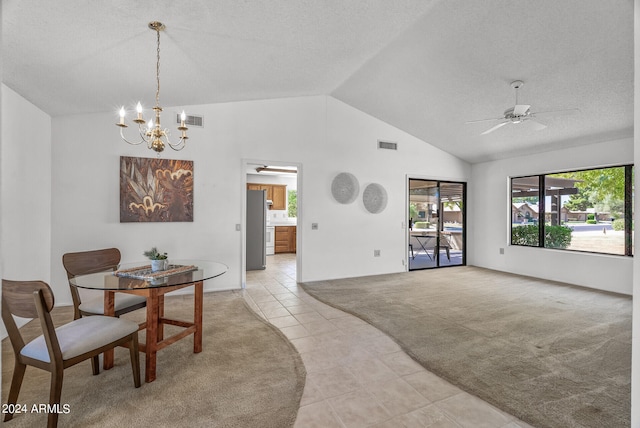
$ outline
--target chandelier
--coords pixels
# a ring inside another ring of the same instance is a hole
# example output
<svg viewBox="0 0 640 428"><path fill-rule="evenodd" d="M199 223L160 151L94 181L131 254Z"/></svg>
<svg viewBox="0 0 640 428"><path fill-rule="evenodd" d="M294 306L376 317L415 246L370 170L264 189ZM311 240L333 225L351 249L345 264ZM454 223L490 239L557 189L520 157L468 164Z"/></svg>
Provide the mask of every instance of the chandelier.
<svg viewBox="0 0 640 428"><path fill-rule="evenodd" d="M156 103L153 109L155 113L155 123L152 118L148 122L144 119L142 106L139 101L136 107L137 117L132 121L138 124L140 140L136 142L129 141L124 135L124 129L129 126L125 122L126 111L123 106L119 112L120 121L116 124L120 129L120 135L123 141L132 145L138 145L146 142L147 147L157 152L159 157L162 151L168 146L174 150L182 150L185 146L188 138L187 133L188 128L185 125L186 116L184 110L181 115L181 123L177 128L181 133L179 140L175 143L170 142L170 131L166 128L162 129L160 117L162 110L159 104L160 84L159 71L160 73L160 32L165 29L165 25L160 22L154 21L148 24L148 27L157 32L157 49L156 80L157 86L155 99Z"/></svg>

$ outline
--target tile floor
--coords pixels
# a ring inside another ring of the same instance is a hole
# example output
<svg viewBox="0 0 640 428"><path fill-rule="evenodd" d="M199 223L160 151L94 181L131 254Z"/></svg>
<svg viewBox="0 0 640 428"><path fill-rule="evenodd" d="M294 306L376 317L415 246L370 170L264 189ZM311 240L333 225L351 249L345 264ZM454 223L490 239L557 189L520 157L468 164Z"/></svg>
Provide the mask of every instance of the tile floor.
<svg viewBox="0 0 640 428"><path fill-rule="evenodd" d="M247 272L247 288L243 294L251 307L259 314L281 330L299 350L307 372L306 383L295 427L343 428L362 427L394 428L401 427L459 427L524 428L530 426L446 382L423 368L406 355L392 339L360 319L321 303L305 293L296 283L295 255L268 255L266 270Z"/></svg>

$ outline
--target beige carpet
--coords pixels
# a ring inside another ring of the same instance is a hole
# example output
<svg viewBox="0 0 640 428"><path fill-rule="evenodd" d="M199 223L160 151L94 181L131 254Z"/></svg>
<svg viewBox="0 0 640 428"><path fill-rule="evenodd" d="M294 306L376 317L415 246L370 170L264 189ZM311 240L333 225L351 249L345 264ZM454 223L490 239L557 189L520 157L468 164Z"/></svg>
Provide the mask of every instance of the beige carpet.
<svg viewBox="0 0 640 428"><path fill-rule="evenodd" d="M630 427L631 301L628 297L472 267L456 267L360 278L316 282L303 284L305 291L323 302L358 316L393 337L407 353L429 370L467 391L536 427Z"/></svg>
<svg viewBox="0 0 640 428"><path fill-rule="evenodd" d="M59 417L59 427L260 427L278 428L292 426L296 418L305 381L305 370L299 354L285 337L275 328L258 317L246 304L238 292L205 293L203 324L203 353L193 354L193 339L186 338L158 352L157 380L134 389L128 351L125 347L116 349L116 367L92 377L90 362L83 362L65 371L62 395L62 402L70 405L71 413ZM18 402L28 404L48 402L49 373L33 368L28 368ZM193 296L166 297L166 316L187 320L192 319ZM2 344L2 402L6 402L13 365L13 354L7 338ZM46 414L26 414L17 416L5 425L9 428L46 426ZM66 322L73 318L70 308L55 308L55 320ZM145 312L141 310L124 317L130 319L143 320ZM144 354L141 354L141 372L144 383ZM23 330L34 332L33 321Z"/></svg>

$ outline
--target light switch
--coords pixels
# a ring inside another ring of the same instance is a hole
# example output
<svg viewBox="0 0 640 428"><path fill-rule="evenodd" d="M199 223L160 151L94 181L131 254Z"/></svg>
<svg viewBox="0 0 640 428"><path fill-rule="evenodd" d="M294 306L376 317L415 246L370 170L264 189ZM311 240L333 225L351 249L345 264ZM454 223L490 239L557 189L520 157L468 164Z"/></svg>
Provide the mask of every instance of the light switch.
<svg viewBox="0 0 640 428"><path fill-rule="evenodd" d="M312 223L311 228L313 230L318 230L318 223Z"/></svg>

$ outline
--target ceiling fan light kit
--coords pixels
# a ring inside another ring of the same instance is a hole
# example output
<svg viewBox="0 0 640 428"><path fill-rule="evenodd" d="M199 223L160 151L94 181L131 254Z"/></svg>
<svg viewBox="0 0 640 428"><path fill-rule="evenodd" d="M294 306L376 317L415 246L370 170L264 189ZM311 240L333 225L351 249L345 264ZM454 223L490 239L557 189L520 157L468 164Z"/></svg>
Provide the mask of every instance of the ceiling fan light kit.
<svg viewBox="0 0 640 428"><path fill-rule="evenodd" d="M502 117L469 121L464 124L480 123L484 122L499 121L499 123L481 133L481 135L486 135L508 124L519 124L526 121L530 123L533 130L538 131L546 128L547 126L538 120L537 115L544 114L568 114L579 112L579 109L572 109L552 111L542 112L531 112L530 105L518 104L518 90L524 86L524 82L520 80L514 80L510 85L515 91L515 105L505 110Z"/></svg>

